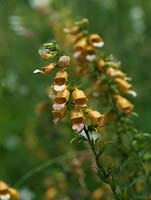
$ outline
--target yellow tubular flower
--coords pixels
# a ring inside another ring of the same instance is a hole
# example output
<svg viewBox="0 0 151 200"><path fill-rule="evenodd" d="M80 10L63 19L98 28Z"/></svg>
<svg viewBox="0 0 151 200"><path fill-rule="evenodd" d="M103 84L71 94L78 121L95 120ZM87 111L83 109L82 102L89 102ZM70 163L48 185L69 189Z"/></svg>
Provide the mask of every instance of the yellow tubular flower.
<svg viewBox="0 0 151 200"><path fill-rule="evenodd" d="M89 120L95 125L102 125L102 121L104 117L104 115L103 115L97 111L96 110L86 109L85 111L88 115Z"/></svg>
<svg viewBox="0 0 151 200"><path fill-rule="evenodd" d="M131 84L130 84L126 81L120 78L116 78L116 80L115 80L118 85L120 91L124 93L128 93L130 88L131 88Z"/></svg>
<svg viewBox="0 0 151 200"><path fill-rule="evenodd" d="M19 193L14 189L9 187L5 182L1 181L0 182L0 199L6 199L15 200L19 200Z"/></svg>
<svg viewBox="0 0 151 200"><path fill-rule="evenodd" d="M87 43L87 42L86 38L84 38L80 39L77 43L76 41L75 47L75 51L81 51L85 50Z"/></svg>
<svg viewBox="0 0 151 200"><path fill-rule="evenodd" d="M9 187L8 186L5 182L1 181L0 182L0 195L8 193L7 192Z"/></svg>
<svg viewBox="0 0 151 200"><path fill-rule="evenodd" d="M57 118L61 119L65 117L67 110L67 106L66 105L62 108L64 109L58 110L53 110L53 114L55 118Z"/></svg>
<svg viewBox="0 0 151 200"><path fill-rule="evenodd" d="M83 106L81 107L85 106L87 99L85 94L83 90L80 90L76 88L76 90L75 88L73 92L72 93L72 97L74 104L76 104L78 106Z"/></svg>
<svg viewBox="0 0 151 200"><path fill-rule="evenodd" d="M72 125L76 124L80 124L83 123L84 118L82 110L78 108L73 109L70 113L70 118Z"/></svg>
<svg viewBox="0 0 151 200"><path fill-rule="evenodd" d="M91 34L89 37L89 42L95 47L102 47L104 44L103 39L97 34Z"/></svg>
<svg viewBox="0 0 151 200"><path fill-rule="evenodd" d="M19 200L19 194L15 189L11 188L8 189L8 190L11 196L11 200Z"/></svg>
<svg viewBox="0 0 151 200"><path fill-rule="evenodd" d="M39 73L47 75L51 74L51 72L55 69L56 65L56 63L52 63L48 64L48 65L43 67L40 69L33 70L35 71L32 73Z"/></svg>
<svg viewBox="0 0 151 200"><path fill-rule="evenodd" d="M95 54L95 48L93 46L89 45L87 45L85 51L86 49L86 53L90 55Z"/></svg>
<svg viewBox="0 0 151 200"><path fill-rule="evenodd" d="M123 72L119 70L115 69L111 67L110 66L107 70L107 72L106 72L108 76L113 77L111 78L117 77L122 79L125 78L126 74Z"/></svg>
<svg viewBox="0 0 151 200"><path fill-rule="evenodd" d="M116 104L116 105L119 110L124 113L129 114L132 112L134 106L130 101L123 97L119 95L117 95L115 96Z"/></svg>
<svg viewBox="0 0 151 200"><path fill-rule="evenodd" d="M68 77L68 73L65 71L60 71L56 73L55 78L55 83L60 86L63 85L67 82Z"/></svg>
<svg viewBox="0 0 151 200"><path fill-rule="evenodd" d="M59 104L67 103L69 99L70 93L67 88L66 90L65 88L65 90L58 92L57 93L55 97L55 102Z"/></svg>

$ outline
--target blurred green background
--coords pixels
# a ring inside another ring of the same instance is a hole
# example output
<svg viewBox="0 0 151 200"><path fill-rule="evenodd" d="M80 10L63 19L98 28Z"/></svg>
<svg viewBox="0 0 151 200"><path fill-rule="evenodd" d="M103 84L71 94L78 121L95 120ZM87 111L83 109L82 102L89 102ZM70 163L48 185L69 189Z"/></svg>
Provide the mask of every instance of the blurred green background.
<svg viewBox="0 0 151 200"><path fill-rule="evenodd" d="M122 61L122 69L128 73L133 80L133 86L139 96L134 100L135 106L135 110L139 115L135 120L137 127L144 132L151 132L150 120L151 98L151 70L150 68L151 58L150 54L151 50L151 1L147 0L82 0L32 0L28 1L24 0L0 0L0 100L0 178L13 185L28 171L39 164L48 159L52 158L74 151L74 145L69 144L72 137L68 122L62 123L56 128L52 123L52 118L50 110L40 115L36 111L36 104L41 101L47 100L46 88L51 82L51 78L47 78L39 75L33 75L33 70L44 65L37 52L42 43L47 41L64 37L61 28L73 21L85 17L89 19L89 30L100 34L103 38L105 42L104 50L115 55L118 59ZM52 165L51 170L48 168L23 183L20 187L23 195L28 193L29 197L24 199L44 199L43 194L45 191L45 177L52 176L55 181L68 179L66 181L69 186L71 191L78 187L75 183L71 187L70 182L76 179L74 176L69 178L71 168L66 164ZM95 187L88 183L89 190L93 190L99 184L95 179ZM59 34L56 30L60 30ZM59 172L64 170L64 173ZM79 149L82 147L75 147ZM67 194L71 196L74 194Z"/></svg>

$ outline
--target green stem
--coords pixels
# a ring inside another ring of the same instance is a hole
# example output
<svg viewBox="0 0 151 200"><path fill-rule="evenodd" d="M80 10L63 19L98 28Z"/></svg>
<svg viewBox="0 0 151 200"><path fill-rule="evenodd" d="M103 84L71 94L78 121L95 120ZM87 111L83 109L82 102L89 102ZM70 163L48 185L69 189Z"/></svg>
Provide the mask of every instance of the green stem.
<svg viewBox="0 0 151 200"><path fill-rule="evenodd" d="M91 139L89 135L89 131L85 128L87 127L84 127L84 130L87 136L88 141L89 145L90 146L93 153L95 157L96 164L98 168L98 175L101 180L106 183L109 184L110 187L113 193L116 200L121 200L120 196L121 195L117 194L116 187L116 183L112 175L107 172L106 171L103 165L100 161L100 154L99 157L96 151L94 141L92 140Z"/></svg>
<svg viewBox="0 0 151 200"><path fill-rule="evenodd" d="M64 155L63 155L53 159L50 159L42 163L29 171L23 176L14 184L14 188L18 188L19 187L27 180L36 174L40 172L50 166L54 164L55 163L59 162L63 160L69 159L72 156L74 156L74 153L70 154L72 153Z"/></svg>

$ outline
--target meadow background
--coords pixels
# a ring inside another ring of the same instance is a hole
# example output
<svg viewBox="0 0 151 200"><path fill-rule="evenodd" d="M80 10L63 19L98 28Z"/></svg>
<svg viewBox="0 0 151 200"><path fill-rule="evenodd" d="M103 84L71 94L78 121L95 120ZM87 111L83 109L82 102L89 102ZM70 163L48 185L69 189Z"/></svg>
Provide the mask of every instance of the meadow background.
<svg viewBox="0 0 151 200"><path fill-rule="evenodd" d="M75 193L79 191L80 186L78 181L77 174L72 172L72 159L68 162L60 159L59 164L55 163L22 182L18 182L26 173L36 166L50 159L54 159L59 156L65 155L71 152L75 152L75 149L83 150L83 145L71 145L70 140L73 135L68 121L62 123L56 128L52 123L52 115L49 109L41 114L36 111L37 104L42 101L48 101L46 87L50 84L51 78L47 77L33 75L33 69L40 67L45 63L39 58L38 51L39 47L45 42L56 39L66 47L64 38L63 27L71 24L75 21L85 17L89 19L89 31L98 33L102 36L105 42L104 50L115 55L118 59L122 61L122 69L128 73L133 79L133 85L139 96L134 100L135 106L135 110L139 115L135 119L136 126L141 130L145 132L151 132L150 114L151 106L151 71L150 67L151 59L151 11L151 1L145 0L81 0L46 0L42 1L26 0L0 0L0 178L10 184L18 187L22 195L22 200L26 199L30 200L34 199L39 200L43 199L48 188L53 185L52 193L62 190L62 199L78 199ZM99 185L99 181L94 176L91 171L91 167L84 167L84 173L89 175L89 180L85 175L85 180L88 190L93 192ZM83 165L90 164L87 159ZM45 8L38 7L44 4ZM95 184L91 184L93 179Z"/></svg>

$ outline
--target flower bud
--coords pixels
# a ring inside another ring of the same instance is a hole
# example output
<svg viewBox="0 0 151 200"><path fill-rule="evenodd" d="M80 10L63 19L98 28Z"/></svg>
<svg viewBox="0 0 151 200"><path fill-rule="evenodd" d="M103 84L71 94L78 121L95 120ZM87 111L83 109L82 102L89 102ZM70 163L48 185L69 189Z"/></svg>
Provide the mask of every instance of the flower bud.
<svg viewBox="0 0 151 200"><path fill-rule="evenodd" d="M73 92L72 93L72 97L74 104L78 105L79 106L85 106L87 99L85 94L83 90L80 90L76 88L76 90L75 88Z"/></svg>
<svg viewBox="0 0 151 200"><path fill-rule="evenodd" d="M76 124L80 124L83 123L84 118L82 110L81 110L77 108L73 109L70 113L70 118L72 125Z"/></svg>
<svg viewBox="0 0 151 200"><path fill-rule="evenodd" d="M19 200L19 193L14 189L13 188L9 188L9 193L11 196L11 200Z"/></svg>
<svg viewBox="0 0 151 200"><path fill-rule="evenodd" d="M91 34L89 37L90 44L91 42L93 46L96 47L102 47L104 44L103 39L97 34Z"/></svg>
<svg viewBox="0 0 151 200"><path fill-rule="evenodd" d="M68 73L65 71L60 71L56 73L55 78L55 83L60 86L63 85L67 82L68 77Z"/></svg>
<svg viewBox="0 0 151 200"><path fill-rule="evenodd" d="M72 35L75 35L80 32L80 28L77 26L76 26L72 27L72 29L68 32Z"/></svg>
<svg viewBox="0 0 151 200"><path fill-rule="evenodd" d="M55 69L56 65L56 63L52 63L48 64L49 65L42 67L39 71L39 69L34 70L33 74L34 73L39 73L47 75L51 74L51 72Z"/></svg>
<svg viewBox="0 0 151 200"><path fill-rule="evenodd" d="M101 125L101 123L103 119L104 115L103 115L97 111L96 110L86 109L85 111L88 115L89 120L95 125Z"/></svg>
<svg viewBox="0 0 151 200"><path fill-rule="evenodd" d="M115 80L118 85L120 91L124 93L128 93L129 89L131 88L131 84L130 84L126 81L120 78L116 78L116 80Z"/></svg>
<svg viewBox="0 0 151 200"><path fill-rule="evenodd" d="M50 52L48 49L40 49L39 51L39 55L40 55L42 59L47 60L51 59L54 55L51 53Z"/></svg>
<svg viewBox="0 0 151 200"><path fill-rule="evenodd" d="M63 55L65 56L61 56L59 60L59 64L63 67L66 67L70 65L70 58L71 57L67 56Z"/></svg>
<svg viewBox="0 0 151 200"><path fill-rule="evenodd" d="M56 96L55 97L55 102L59 104L62 104L68 102L70 93L68 90L69 89L66 89L60 92L57 92Z"/></svg>
<svg viewBox="0 0 151 200"><path fill-rule="evenodd" d="M46 66L41 68L43 74L49 75L47 74L49 74L55 69L56 63L51 63Z"/></svg>
<svg viewBox="0 0 151 200"><path fill-rule="evenodd" d="M119 95L117 95L115 96L116 104L117 108L122 112L128 114L132 112L134 106L130 101L123 97Z"/></svg>

